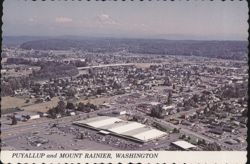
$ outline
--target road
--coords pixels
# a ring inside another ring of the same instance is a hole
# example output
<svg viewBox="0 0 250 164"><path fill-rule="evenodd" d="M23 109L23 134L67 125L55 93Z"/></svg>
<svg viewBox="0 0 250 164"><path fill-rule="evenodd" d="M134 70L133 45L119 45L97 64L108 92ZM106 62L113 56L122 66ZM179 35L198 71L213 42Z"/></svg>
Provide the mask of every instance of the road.
<svg viewBox="0 0 250 164"><path fill-rule="evenodd" d="M110 67L125 66L132 66L136 64L134 63L119 63L117 64L108 64L104 65L90 66L82 67L78 67L78 70L82 70L94 68L97 68Z"/></svg>
<svg viewBox="0 0 250 164"><path fill-rule="evenodd" d="M88 113L82 113L78 115L74 116L69 116L56 119L35 120L31 120L26 122L22 122L16 125L12 125L11 127L3 128L1 128L1 139L4 139L9 137L8 133L9 134L16 135L20 132L26 132L33 129L34 130L35 128L33 127L39 126L46 125L50 123L58 123L62 122L65 123L69 123L75 121L79 119L85 118L89 115L91 117L96 116L99 111L100 113L100 110L99 110ZM104 109L101 111L106 112L110 110L111 109Z"/></svg>

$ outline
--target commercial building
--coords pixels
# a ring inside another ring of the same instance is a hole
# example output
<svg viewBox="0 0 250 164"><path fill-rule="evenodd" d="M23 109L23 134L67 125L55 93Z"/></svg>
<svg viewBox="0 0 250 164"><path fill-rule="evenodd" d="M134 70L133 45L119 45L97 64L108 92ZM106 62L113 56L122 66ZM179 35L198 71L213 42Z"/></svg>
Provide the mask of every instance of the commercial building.
<svg viewBox="0 0 250 164"><path fill-rule="evenodd" d="M74 122L74 124L94 129L99 131L103 134L109 134L109 133L114 135L140 142L145 142L159 138L164 136L168 134L166 133L161 131L145 125L138 123L139 122L125 121L115 117L99 116L98 117L90 118L85 120Z"/></svg>
<svg viewBox="0 0 250 164"><path fill-rule="evenodd" d="M188 142L181 140L177 141L170 143L177 147L183 150L191 150L195 148L196 148L196 146Z"/></svg>

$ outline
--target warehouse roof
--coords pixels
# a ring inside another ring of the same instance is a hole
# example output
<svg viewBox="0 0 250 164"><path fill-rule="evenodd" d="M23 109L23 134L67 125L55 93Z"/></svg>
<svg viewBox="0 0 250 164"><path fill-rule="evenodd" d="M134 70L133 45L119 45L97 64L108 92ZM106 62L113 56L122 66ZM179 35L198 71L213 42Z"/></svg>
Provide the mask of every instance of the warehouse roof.
<svg viewBox="0 0 250 164"><path fill-rule="evenodd" d="M158 138L163 136L167 134L166 133L153 128L139 123L138 122L126 121L120 119L115 117L100 116L76 122L73 123L81 126L85 126L101 131L106 131L112 133L110 134L116 135L134 140L142 142L144 142Z"/></svg>
<svg viewBox="0 0 250 164"><path fill-rule="evenodd" d="M195 148L196 146L192 144L191 144L188 142L181 140L177 141L171 143L185 150L187 150L191 148Z"/></svg>

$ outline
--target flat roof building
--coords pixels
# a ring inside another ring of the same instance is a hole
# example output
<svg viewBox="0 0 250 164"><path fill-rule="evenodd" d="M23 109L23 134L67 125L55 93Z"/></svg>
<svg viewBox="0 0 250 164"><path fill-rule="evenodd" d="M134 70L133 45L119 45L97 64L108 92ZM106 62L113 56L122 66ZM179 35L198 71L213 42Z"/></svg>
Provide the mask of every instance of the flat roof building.
<svg viewBox="0 0 250 164"><path fill-rule="evenodd" d="M115 117L101 116L97 116L99 117L90 118L85 120L74 122L74 124L98 130L101 132L105 131L110 133L111 134L136 141L143 142L145 142L159 138L163 136L167 135L167 133L161 131L145 125L137 122L127 121L125 121Z"/></svg>
<svg viewBox="0 0 250 164"><path fill-rule="evenodd" d="M183 150L189 150L195 148L196 148L196 146L188 142L181 140L173 142L172 143L172 144L179 148L181 148Z"/></svg>

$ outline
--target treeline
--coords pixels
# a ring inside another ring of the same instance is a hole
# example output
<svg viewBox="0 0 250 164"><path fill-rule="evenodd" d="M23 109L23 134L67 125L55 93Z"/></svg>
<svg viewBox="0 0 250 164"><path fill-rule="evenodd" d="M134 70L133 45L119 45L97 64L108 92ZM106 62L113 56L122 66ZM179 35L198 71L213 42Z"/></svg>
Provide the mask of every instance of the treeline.
<svg viewBox="0 0 250 164"><path fill-rule="evenodd" d="M20 58L16 57L18 58L12 57L14 58L7 58L6 63L9 64L18 64L16 65L20 64L29 65L34 65L34 62L31 61L23 58Z"/></svg>
<svg viewBox="0 0 250 164"><path fill-rule="evenodd" d="M81 103L76 104L69 102L65 103L64 101L59 101L56 107L49 109L48 112L52 118L56 118L56 115L60 114L61 116L65 116L69 115L70 112L75 111L79 111L87 113L89 113L89 112L98 110L98 107L96 105L89 103L89 102L85 104L86 103L79 102Z"/></svg>
<svg viewBox="0 0 250 164"><path fill-rule="evenodd" d="M45 79L63 77L69 77L77 75L79 72L77 68L75 67L83 67L87 65L85 61L72 61L68 62L60 61L62 62L50 61L44 61L40 60L38 61L33 61L28 59L20 58L8 58L6 62L9 64L23 64L32 66L36 66L41 67L41 69L37 71L33 71L31 76L30 77L30 78L41 79Z"/></svg>
<svg viewBox="0 0 250 164"><path fill-rule="evenodd" d="M9 64L17 64L15 65L21 64L33 66L39 66L52 63L53 62L47 61L49 62L41 60L36 61L27 59L28 58L14 57L10 57L12 58L7 58L6 63ZM87 62L86 61L74 60L70 60L68 61L57 61L57 63L68 64L72 65L76 67L83 67L87 66ZM46 57L46 56L47 55L43 56Z"/></svg>
<svg viewBox="0 0 250 164"><path fill-rule="evenodd" d="M26 42L21 45L21 48L25 49L46 50L67 50L71 48L75 48L84 50L90 52L101 52L99 53L115 52L125 50L132 53L151 54L174 55L194 56L213 57L227 59L234 59L239 60L246 59L248 50L248 43L245 41L181 41L158 39L103 39L90 39L80 40L58 39L41 40Z"/></svg>

